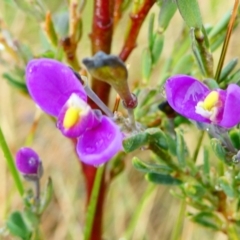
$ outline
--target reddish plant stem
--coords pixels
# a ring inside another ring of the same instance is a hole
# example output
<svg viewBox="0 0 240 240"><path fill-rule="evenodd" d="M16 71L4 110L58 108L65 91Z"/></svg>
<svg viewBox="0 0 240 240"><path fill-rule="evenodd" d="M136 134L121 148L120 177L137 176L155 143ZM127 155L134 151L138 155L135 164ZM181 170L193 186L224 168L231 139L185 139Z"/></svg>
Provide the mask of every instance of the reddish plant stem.
<svg viewBox="0 0 240 240"><path fill-rule="evenodd" d="M91 32L90 37L92 44L92 52L93 56L97 51L102 51L106 53L110 53L111 49L112 36L113 30L113 0L94 0L94 8L92 28L92 34ZM94 218L90 240L102 240L102 229L103 209L106 189L105 172L105 168L103 175L98 196L96 210ZM82 163L82 167L85 179L87 192L87 205L89 202L96 174L96 168L86 164ZM110 85L97 79L92 79L92 89L100 98L106 105L108 104L110 89ZM93 101L89 100L89 103L93 109L98 107Z"/></svg>
<svg viewBox="0 0 240 240"><path fill-rule="evenodd" d="M136 46L136 41L141 27L143 22L145 19L149 11L155 2L155 0L145 0L145 1L138 11L136 12L138 13L131 13L130 16L130 20L128 28L128 34L126 37L124 44L120 53L119 56L123 61L127 61L126 60L132 51Z"/></svg>
<svg viewBox="0 0 240 240"><path fill-rule="evenodd" d="M121 5L122 7L123 0L115 0L113 13L114 21L114 29L115 29L118 23L121 18L122 14Z"/></svg>
<svg viewBox="0 0 240 240"><path fill-rule="evenodd" d="M113 30L113 0L95 0L94 3L94 14L92 26L92 34L91 32L90 37L92 44L92 54L94 55L97 51L102 51L106 53L110 53L111 49L112 36ZM108 104L109 98L110 89L110 85L97 79L93 79L92 84L92 88L93 90L100 98L105 104ZM96 107L96 105L92 102L89 103L94 107Z"/></svg>

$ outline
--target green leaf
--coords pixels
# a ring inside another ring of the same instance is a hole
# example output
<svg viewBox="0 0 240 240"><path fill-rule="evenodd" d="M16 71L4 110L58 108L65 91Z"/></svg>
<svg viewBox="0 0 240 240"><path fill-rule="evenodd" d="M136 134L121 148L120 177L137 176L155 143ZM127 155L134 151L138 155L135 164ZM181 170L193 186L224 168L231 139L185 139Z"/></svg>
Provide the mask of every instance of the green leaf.
<svg viewBox="0 0 240 240"><path fill-rule="evenodd" d="M17 79L11 75L7 73L3 73L3 78L5 78L9 83L10 84L19 90L25 92L23 93L28 93L28 90L26 84Z"/></svg>
<svg viewBox="0 0 240 240"><path fill-rule="evenodd" d="M144 88L141 92L138 97L138 107L140 112L142 108L143 107L148 104L149 104L150 101L154 99L153 98L158 92L159 91L154 88L155 89Z"/></svg>
<svg viewBox="0 0 240 240"><path fill-rule="evenodd" d="M204 226L205 227L211 228L215 230L220 230L222 226L223 223L222 222L218 216L211 212L200 212L191 218L193 221L199 224Z"/></svg>
<svg viewBox="0 0 240 240"><path fill-rule="evenodd" d="M186 146L183 138L182 133L180 130L176 130L176 151L178 160L181 167L185 167L186 166L185 153Z"/></svg>
<svg viewBox="0 0 240 240"><path fill-rule="evenodd" d="M240 69L239 69L236 71L229 77L228 82L233 83L235 83L239 85L240 77Z"/></svg>
<svg viewBox="0 0 240 240"><path fill-rule="evenodd" d="M209 152L207 148L205 146L203 150L204 151L203 156L203 167L204 177L209 178L210 174L210 169L209 156Z"/></svg>
<svg viewBox="0 0 240 240"><path fill-rule="evenodd" d="M230 60L227 65L223 68L220 75L219 82L220 83L225 80L226 80L226 79L230 73L231 73L238 63L238 58L233 58L235 59Z"/></svg>
<svg viewBox="0 0 240 240"><path fill-rule="evenodd" d="M151 52L153 44L154 40L154 23L155 15L153 12L150 16L148 30L148 47L150 50Z"/></svg>
<svg viewBox="0 0 240 240"><path fill-rule="evenodd" d="M142 75L143 81L144 83L148 83L149 81L150 76L152 71L152 57L150 52L149 49L144 49L142 55Z"/></svg>
<svg viewBox="0 0 240 240"><path fill-rule="evenodd" d="M164 132L158 128L150 128L146 130L146 134L147 133L149 137L149 141L153 143L159 147L166 150L168 149L168 144L166 136Z"/></svg>
<svg viewBox="0 0 240 240"><path fill-rule="evenodd" d="M225 158L226 156L226 152L222 145L220 140L215 138L212 138L210 142L211 145L214 152L219 159L224 162L227 163Z"/></svg>
<svg viewBox="0 0 240 240"><path fill-rule="evenodd" d="M158 18L158 31L161 33L166 30L171 20L177 9L177 5L176 5L175 1L168 1L164 0L160 9L160 10Z"/></svg>
<svg viewBox="0 0 240 240"><path fill-rule="evenodd" d="M192 55L186 54L188 55L184 55L177 63L173 69L172 72L173 76L175 74L186 74L190 73L194 62L193 60L194 60Z"/></svg>
<svg viewBox="0 0 240 240"><path fill-rule="evenodd" d="M146 174L146 179L151 182L158 184L169 185L178 185L182 183L182 181L173 177L170 175L154 173L150 173Z"/></svg>
<svg viewBox="0 0 240 240"><path fill-rule="evenodd" d="M240 133L239 129L232 129L229 133L230 138L233 144L236 149L240 149Z"/></svg>
<svg viewBox="0 0 240 240"><path fill-rule="evenodd" d="M152 53L152 61L153 65L155 65L159 59L163 49L164 41L164 36L161 34L157 33L154 39L153 47L152 50L151 55Z"/></svg>
<svg viewBox="0 0 240 240"><path fill-rule="evenodd" d="M224 14L222 18L212 29L209 34L209 38L211 39L216 38L218 38L220 33L224 31L224 33L229 22L231 15L231 11L228 11L228 12Z"/></svg>
<svg viewBox="0 0 240 240"><path fill-rule="evenodd" d="M40 216L43 212L47 207L51 201L51 200L53 196L53 186L51 178L48 178L48 180L46 188L45 187L43 198L42 196L40 206L39 212Z"/></svg>
<svg viewBox="0 0 240 240"><path fill-rule="evenodd" d="M212 40L211 46L212 47L210 47L212 52L214 52L223 42L225 38L225 34L223 34L221 35L213 41Z"/></svg>
<svg viewBox="0 0 240 240"><path fill-rule="evenodd" d="M125 138L123 142L123 147L125 152L128 153L140 148L142 146L146 145L148 142L148 134L145 132L140 132L142 133L137 133L136 135L129 137Z"/></svg>
<svg viewBox="0 0 240 240"><path fill-rule="evenodd" d="M234 198L235 197L235 193L232 185L228 179L224 176L223 176L219 178L218 181L219 185L221 188L225 193L225 194L231 198Z"/></svg>
<svg viewBox="0 0 240 240"><path fill-rule="evenodd" d="M204 82L211 90L218 88L219 88L219 86L217 82L215 82L217 81L211 78L207 78L209 79L205 79Z"/></svg>
<svg viewBox="0 0 240 240"><path fill-rule="evenodd" d="M179 11L182 17L186 23L189 27L199 28L199 30L202 26L202 20L200 11L199 7L198 2L197 0L176 0Z"/></svg>
<svg viewBox="0 0 240 240"><path fill-rule="evenodd" d="M163 149L168 149L168 145L166 136L163 131L162 131L158 128L151 128L147 129L143 132L138 133L134 135L124 139L123 143L124 151L128 153L140 148L141 147L150 143L154 143L155 144L159 147Z"/></svg>
<svg viewBox="0 0 240 240"><path fill-rule="evenodd" d="M146 173L157 173L168 174L172 172L173 170L169 167L165 165L161 165L152 163L147 163L140 160L139 158L135 157L132 159L132 163L135 168L139 171Z"/></svg>
<svg viewBox="0 0 240 240"><path fill-rule="evenodd" d="M26 240L30 239L31 234L31 230L29 229L28 228L25 222L21 213L17 211L15 212L13 212L9 217L6 224L8 229L11 233L12 234L19 237L24 240Z"/></svg>

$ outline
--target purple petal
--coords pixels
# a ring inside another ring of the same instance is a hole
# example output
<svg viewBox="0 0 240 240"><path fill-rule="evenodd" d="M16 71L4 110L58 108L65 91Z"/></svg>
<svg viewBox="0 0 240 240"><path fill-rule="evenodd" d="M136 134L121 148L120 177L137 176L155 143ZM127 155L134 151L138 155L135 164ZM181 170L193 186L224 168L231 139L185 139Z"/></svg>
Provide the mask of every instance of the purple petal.
<svg viewBox="0 0 240 240"><path fill-rule="evenodd" d="M16 155L16 166L19 172L20 172L23 174L37 174L40 161L38 154L33 150L30 148L24 147L20 149L19 149Z"/></svg>
<svg viewBox="0 0 240 240"><path fill-rule="evenodd" d="M178 75L171 77L166 81L165 88L166 92L167 100L170 105L175 111L188 118L196 121L205 122L209 122L211 121L203 117L195 112L195 108L198 102L204 99L204 98L209 92L209 91L208 87L199 81L192 77L185 75Z"/></svg>
<svg viewBox="0 0 240 240"><path fill-rule="evenodd" d="M230 128L236 125L240 122L240 88L238 85L234 84L230 84L227 89L226 92L226 97L225 101L223 114L222 119L219 123L219 125L223 127Z"/></svg>
<svg viewBox="0 0 240 240"><path fill-rule="evenodd" d="M75 93L86 102L87 96L84 89L82 85L76 77L71 69L65 65L55 60L51 59L35 59L37 60L32 60L28 63L26 71L26 83L30 94L34 101L41 109L47 113L56 117L65 103L72 93Z"/></svg>
<svg viewBox="0 0 240 240"><path fill-rule="evenodd" d="M98 125L100 120L101 120L101 116L96 115L95 113L96 112L91 109L89 105L76 95L72 94L66 103L61 110L59 115L58 117L57 126L60 130L66 137L75 138L79 137L81 135L89 128L96 127L94 126ZM72 126L68 128L67 129L64 125L64 120L66 113L66 112L70 107L74 107L74 108L79 110L79 114L77 122Z"/></svg>
<svg viewBox="0 0 240 240"><path fill-rule="evenodd" d="M118 126L110 119L105 116L103 116L100 124L96 127L85 131L83 135L78 139L77 148L77 152L79 157L81 161L85 162L87 164L96 166L104 163L108 161L118 152L122 150L122 142L123 136Z"/></svg>

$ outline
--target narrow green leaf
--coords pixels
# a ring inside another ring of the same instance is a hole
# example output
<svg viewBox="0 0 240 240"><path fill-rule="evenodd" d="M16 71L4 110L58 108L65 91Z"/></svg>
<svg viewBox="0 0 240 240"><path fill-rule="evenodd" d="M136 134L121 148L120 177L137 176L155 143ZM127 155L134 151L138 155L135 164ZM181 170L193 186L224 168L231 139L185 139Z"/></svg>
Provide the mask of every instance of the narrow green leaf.
<svg viewBox="0 0 240 240"><path fill-rule="evenodd" d="M159 147L165 150L169 149L168 148L168 144L166 136L164 132L158 128L148 128L146 131L147 135L148 133L149 138L149 142L153 143Z"/></svg>
<svg viewBox="0 0 240 240"><path fill-rule="evenodd" d="M152 54L152 62L154 66L158 61L161 55L163 49L164 41L164 36L161 34L157 33L154 39L154 41L151 54Z"/></svg>
<svg viewBox="0 0 240 240"><path fill-rule="evenodd" d="M189 54L185 55L177 62L177 63L174 67L172 71L173 76L175 74L188 74L192 71L192 67L194 62L193 56Z"/></svg>
<svg viewBox="0 0 240 240"><path fill-rule="evenodd" d="M178 185L182 183L182 181L171 176L172 175L161 174L153 173L149 173L147 174L146 175L146 179L151 182L158 184L169 185Z"/></svg>
<svg viewBox="0 0 240 240"><path fill-rule="evenodd" d="M158 18L158 31L161 32L165 31L167 28L171 20L177 9L177 5L176 5L175 1L169 1L164 0L160 9L159 15Z"/></svg>
<svg viewBox="0 0 240 240"><path fill-rule="evenodd" d="M235 83L239 85L240 77L240 69L239 69L233 73L229 78L227 81L227 82L231 83Z"/></svg>
<svg viewBox="0 0 240 240"><path fill-rule="evenodd" d="M233 58L235 59L230 60L227 65L223 68L220 75L219 82L220 83L225 80L226 80L227 76L231 73L238 63L238 58Z"/></svg>
<svg viewBox="0 0 240 240"><path fill-rule="evenodd" d="M161 165L152 163L147 163L140 160L139 158L135 157L132 159L132 163L135 168L139 171L146 173L150 173L152 172L157 173L168 174L172 172L173 170L169 167L165 165Z"/></svg>
<svg viewBox="0 0 240 240"><path fill-rule="evenodd" d="M15 79L13 76L7 73L5 73L1 76L3 76L3 78L5 78L9 83L10 84L19 90L24 92L27 93L28 93L28 90L25 83L20 82L20 80Z"/></svg>
<svg viewBox="0 0 240 240"><path fill-rule="evenodd" d="M40 216L42 214L49 204L50 203L53 196L53 187L52 180L53 179L49 178L48 179L47 185L44 191L43 196L41 199L40 207L39 212Z"/></svg>
<svg viewBox="0 0 240 240"><path fill-rule="evenodd" d="M151 52L153 44L154 40L154 24L155 14L153 13L151 13L150 16L148 28L148 47L150 50Z"/></svg>
<svg viewBox="0 0 240 240"><path fill-rule="evenodd" d="M189 27L199 28L199 30L202 26L202 20L200 11L199 7L198 2L197 0L190 0L192 1L186 0L176 0L179 11L182 17L186 23Z"/></svg>
<svg viewBox="0 0 240 240"><path fill-rule="evenodd" d="M227 163L225 158L226 156L226 152L222 145L220 140L215 138L212 138L210 142L211 145L214 152L219 159L224 162Z"/></svg>
<svg viewBox="0 0 240 240"><path fill-rule="evenodd" d="M212 40L211 46L212 47L210 47L212 52L213 52L218 49L218 48L223 42L225 38L225 34L223 34L221 35L213 41Z"/></svg>
<svg viewBox="0 0 240 240"><path fill-rule="evenodd" d="M138 107L140 111L141 109L141 108L148 104L158 92L159 91L154 88L155 89L144 88L141 92L141 93L138 97Z"/></svg>
<svg viewBox="0 0 240 240"><path fill-rule="evenodd" d="M229 22L231 15L231 11L228 11L228 12L224 14L221 20L213 27L208 36L209 36L210 39L217 38L218 38L220 33L223 31L225 32L227 26Z"/></svg>
<svg viewBox="0 0 240 240"><path fill-rule="evenodd" d="M186 148L185 144L182 134L183 133L179 130L177 130L176 133L176 148L177 156L179 163L181 167L185 167L186 166L185 153L185 148Z"/></svg>
<svg viewBox="0 0 240 240"><path fill-rule="evenodd" d="M223 223L222 222L218 216L211 212L200 212L191 218L193 221L197 223L206 227L211 228L215 230L220 230L222 226Z"/></svg>
<svg viewBox="0 0 240 240"><path fill-rule="evenodd" d="M207 177L208 178L210 173L210 169L209 156L209 152L207 148L205 147L204 146L203 161L203 167L204 177Z"/></svg>
<svg viewBox="0 0 240 240"><path fill-rule="evenodd" d="M152 71L152 57L150 52L149 49L144 49L142 55L142 75L143 81L144 83L148 83L149 81L150 76Z"/></svg>
<svg viewBox="0 0 240 240"><path fill-rule="evenodd" d="M162 131L158 128L150 128L148 129L147 129L143 132L138 133L134 135L124 139L123 143L124 151L128 153L140 148L141 147L150 143L154 143L157 146L163 149L167 149L168 147L168 143L166 137L166 136L163 131Z"/></svg>
<svg viewBox="0 0 240 240"><path fill-rule="evenodd" d="M211 78L207 78L209 79L205 79L204 82L211 90L218 88L219 88L219 86L217 82L215 82L217 81Z"/></svg>
<svg viewBox="0 0 240 240"><path fill-rule="evenodd" d="M125 152L128 153L140 148L142 146L146 145L148 142L148 134L146 132L142 132L133 136L125 138L123 142L123 147Z"/></svg>

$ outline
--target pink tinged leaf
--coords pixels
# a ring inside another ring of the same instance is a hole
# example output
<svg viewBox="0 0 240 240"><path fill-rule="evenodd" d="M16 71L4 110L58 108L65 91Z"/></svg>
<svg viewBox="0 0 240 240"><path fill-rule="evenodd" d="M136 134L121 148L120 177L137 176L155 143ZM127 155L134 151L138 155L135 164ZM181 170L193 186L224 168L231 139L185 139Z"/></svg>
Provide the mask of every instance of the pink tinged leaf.
<svg viewBox="0 0 240 240"><path fill-rule="evenodd" d="M94 128L86 130L83 134L78 140L77 147L77 152L79 157L81 161L85 162L87 164L97 166L102 164L108 161L117 153L122 150L122 142L123 136L118 126L110 119L105 116L103 116L100 124Z"/></svg>
<svg viewBox="0 0 240 240"><path fill-rule="evenodd" d="M82 85L76 77L71 69L65 65L55 60L51 59L46 59L38 59L32 60L28 63L26 71L26 83L30 94L35 103L44 111L49 114L56 117L59 115L61 109L72 93L76 93L79 97L85 101L87 100L87 96L84 89Z"/></svg>

